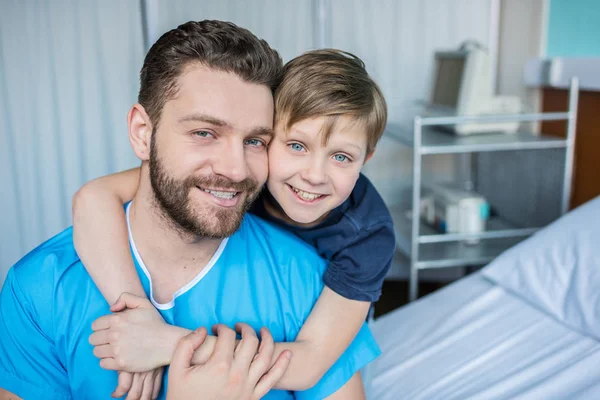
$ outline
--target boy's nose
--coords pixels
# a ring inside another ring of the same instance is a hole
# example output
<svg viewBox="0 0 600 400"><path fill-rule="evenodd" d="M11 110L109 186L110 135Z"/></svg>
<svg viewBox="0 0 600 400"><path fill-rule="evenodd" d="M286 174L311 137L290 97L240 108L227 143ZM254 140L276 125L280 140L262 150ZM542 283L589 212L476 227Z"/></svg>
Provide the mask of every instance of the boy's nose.
<svg viewBox="0 0 600 400"><path fill-rule="evenodd" d="M312 160L304 171L302 177L311 184L316 186L317 185L323 184L327 182L327 175L323 163L315 160Z"/></svg>

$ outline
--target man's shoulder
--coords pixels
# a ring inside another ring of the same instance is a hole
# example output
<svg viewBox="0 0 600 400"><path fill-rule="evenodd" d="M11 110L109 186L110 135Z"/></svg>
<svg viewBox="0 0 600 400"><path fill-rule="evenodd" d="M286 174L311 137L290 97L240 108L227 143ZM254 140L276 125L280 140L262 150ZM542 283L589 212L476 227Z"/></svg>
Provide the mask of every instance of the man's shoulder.
<svg viewBox="0 0 600 400"><path fill-rule="evenodd" d="M66 268L75 263L79 262L79 258L75 250L72 238L72 226L63 231L39 245L39 246L32 250L16 263L13 268L18 275L29 275L38 271L42 271L46 268L52 267L54 270L58 267Z"/></svg>
<svg viewBox="0 0 600 400"><path fill-rule="evenodd" d="M245 216L241 231L245 235L264 238L271 249L275 250L288 249L292 249L297 253L298 257L313 257L320 258L315 249L295 234L261 218L250 214Z"/></svg>
<svg viewBox="0 0 600 400"><path fill-rule="evenodd" d="M9 273L19 286L25 295L29 296L28 300L32 302L38 297L45 301L54 291L56 285L64 274L80 261L73 244L72 235L72 228L70 227L44 242L27 254L12 267Z"/></svg>

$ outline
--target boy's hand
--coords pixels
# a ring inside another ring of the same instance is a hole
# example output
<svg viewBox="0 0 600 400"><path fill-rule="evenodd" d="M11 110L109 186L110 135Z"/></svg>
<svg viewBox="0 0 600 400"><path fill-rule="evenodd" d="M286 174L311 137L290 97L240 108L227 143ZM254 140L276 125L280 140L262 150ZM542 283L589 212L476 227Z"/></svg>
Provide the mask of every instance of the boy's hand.
<svg viewBox="0 0 600 400"><path fill-rule="evenodd" d="M288 351L283 352L271 368L269 368L274 350L274 341L266 328L261 329L261 336L260 349L258 339L252 328L245 324L239 324L235 326L242 336L241 341L236 345L236 335L234 331L223 325L216 325L213 329L214 333L218 336L214 351L205 364L191 367L191 361L194 353L202 344L207 336L206 329L202 328L182 338L177 346L170 367L167 400L182 400L196 398L201 393L203 398L218 400L249 400L260 399L274 386L284 373L289 363L292 354Z"/></svg>
<svg viewBox="0 0 600 400"><path fill-rule="evenodd" d="M101 359L100 364L103 369L133 372L145 372L167 364L171 357L171 349L166 346L166 341L162 339L167 336L169 326L165 323L160 314L147 299L129 294L123 294L111 309L115 313L98 318L92 325L93 332L88 341L94 346L94 355Z"/></svg>

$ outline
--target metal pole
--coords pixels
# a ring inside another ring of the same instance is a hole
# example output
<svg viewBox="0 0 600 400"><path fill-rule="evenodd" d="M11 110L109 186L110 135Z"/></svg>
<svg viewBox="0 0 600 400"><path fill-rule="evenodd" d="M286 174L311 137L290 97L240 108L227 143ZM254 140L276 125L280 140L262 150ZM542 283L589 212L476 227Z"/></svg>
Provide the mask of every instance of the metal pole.
<svg viewBox="0 0 600 400"><path fill-rule="evenodd" d="M569 205L570 201L572 184L573 164L575 145L575 134L577 119L578 100L579 90L579 81L577 77L572 77L570 82L569 99L569 115L567 123L567 134L566 132L567 145L565 155L565 159L562 201L561 204L561 211L564 215L569 209Z"/></svg>
<svg viewBox="0 0 600 400"><path fill-rule="evenodd" d="M413 301L417 299L418 293L418 270L417 265L419 257L419 244L418 239L419 235L420 213L420 200L421 178L421 154L422 134L421 117L414 117L414 125L413 129L414 135L413 158L413 177L412 206L411 252L410 262L409 297L409 301Z"/></svg>

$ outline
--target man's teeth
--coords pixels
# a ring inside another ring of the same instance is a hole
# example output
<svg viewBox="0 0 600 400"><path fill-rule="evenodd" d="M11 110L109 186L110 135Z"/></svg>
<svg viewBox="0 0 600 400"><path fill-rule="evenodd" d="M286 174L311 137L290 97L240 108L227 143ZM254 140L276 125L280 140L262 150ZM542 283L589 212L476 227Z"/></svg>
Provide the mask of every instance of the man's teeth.
<svg viewBox="0 0 600 400"><path fill-rule="evenodd" d="M322 195L303 191L293 187L292 188L296 194L297 194L303 199L307 201L312 201L318 198L324 196Z"/></svg>
<svg viewBox="0 0 600 400"><path fill-rule="evenodd" d="M238 193L236 192L230 192L216 191L204 189L201 189L204 191L216 197L224 199L231 199Z"/></svg>

